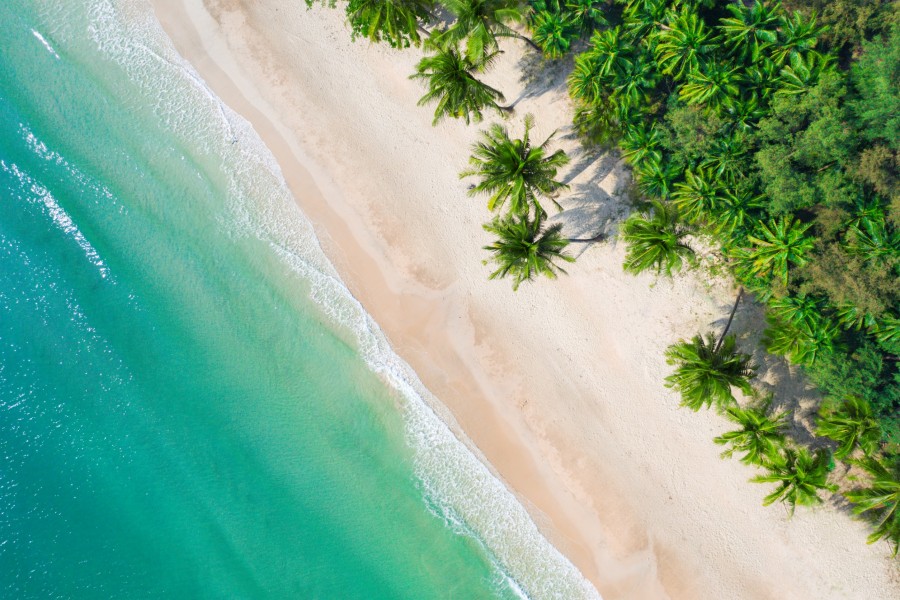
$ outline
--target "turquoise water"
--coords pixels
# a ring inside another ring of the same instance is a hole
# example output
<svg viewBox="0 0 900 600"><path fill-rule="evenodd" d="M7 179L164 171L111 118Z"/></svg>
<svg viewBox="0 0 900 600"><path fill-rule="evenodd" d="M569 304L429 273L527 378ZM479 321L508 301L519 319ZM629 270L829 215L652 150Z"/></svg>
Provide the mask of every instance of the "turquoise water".
<svg viewBox="0 0 900 600"><path fill-rule="evenodd" d="M220 104L167 44L144 2L6 0L0 4L0 519L0 598L444 598L587 597L593 594L578 573L539 535L523 509L429 409L427 392L389 348L375 325L342 286L287 192L272 160L247 124Z"/></svg>

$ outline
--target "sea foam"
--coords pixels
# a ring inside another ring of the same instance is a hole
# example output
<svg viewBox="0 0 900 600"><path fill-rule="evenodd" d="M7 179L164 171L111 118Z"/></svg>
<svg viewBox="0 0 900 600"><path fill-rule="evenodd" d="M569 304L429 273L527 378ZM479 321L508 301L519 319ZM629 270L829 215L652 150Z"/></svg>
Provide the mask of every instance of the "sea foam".
<svg viewBox="0 0 900 600"><path fill-rule="evenodd" d="M337 325L354 333L359 352L370 368L396 390L404 411L407 441L413 449L416 472L429 507L457 532L478 539L497 567L497 585L531 599L554 598L567 599L600 598L592 585L541 533L519 501L476 455L477 451L459 439L437 412L447 413L406 363L394 353L380 328L348 290L320 247L311 224L294 202L274 157L247 121L223 104L191 66L179 56L145 2L138 0L94 0L90 7L92 39L102 53L121 68L153 101L154 113L190 146L199 149L201 159L221 157L221 172L229 181L231 220L221 225L234 237L254 236L266 242L309 286L311 297Z"/></svg>

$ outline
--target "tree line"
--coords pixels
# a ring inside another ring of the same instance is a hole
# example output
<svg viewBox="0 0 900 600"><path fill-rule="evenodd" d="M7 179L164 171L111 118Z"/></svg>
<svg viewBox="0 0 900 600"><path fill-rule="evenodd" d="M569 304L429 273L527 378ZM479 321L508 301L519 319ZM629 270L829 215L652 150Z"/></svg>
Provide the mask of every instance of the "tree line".
<svg viewBox="0 0 900 600"><path fill-rule="evenodd" d="M841 493L874 528L869 541L888 539L896 556L900 540L900 117L900 2L872 0L802 0L735 2L720 0L535 0L351 0L343 3L353 35L400 48L420 45L425 53L412 76L427 87L419 104L434 106L434 123L449 117L479 123L488 111L504 117L514 111L501 92L480 79L501 52L500 39L516 39L553 61L580 47L568 80L577 132L599 147L617 147L634 172L635 210L620 227L627 246L625 270L671 276L682 269L702 267L692 246L697 240L716 249L713 268L728 270L739 284L738 296L724 331L677 342L665 354L674 371L666 380L690 410L713 407L738 428L713 440L765 472L751 481L777 484L764 503L780 501L791 507L822 503L821 493L840 489L831 481L836 460L847 462L856 481L839 481ZM495 268L490 277L510 277L514 288L538 276L555 277L572 258L565 250L571 242L595 242L604 238L566 239L559 224L547 227L545 206L567 187L555 177L569 157L549 147L553 136L536 145L531 139L533 116L527 115L519 139L498 123L483 132L461 177L477 178L469 193L486 195L494 218L483 227L497 239L485 248ZM771 411L772 399L751 385L757 368L727 332L745 290L767 307L766 349L799 366L824 394L814 432L836 444L809 449L789 436L791 415Z"/></svg>

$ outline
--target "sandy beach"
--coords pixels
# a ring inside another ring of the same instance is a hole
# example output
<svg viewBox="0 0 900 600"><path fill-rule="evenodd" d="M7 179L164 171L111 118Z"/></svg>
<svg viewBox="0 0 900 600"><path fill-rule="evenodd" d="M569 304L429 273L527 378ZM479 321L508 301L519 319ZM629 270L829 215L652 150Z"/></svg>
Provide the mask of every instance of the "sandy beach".
<svg viewBox="0 0 900 600"><path fill-rule="evenodd" d="M615 242L571 246L578 259L558 281L541 280L513 292L508 281L488 281L482 246L490 241L480 224L490 219L485 199L466 197L468 182L458 180L480 126L448 121L432 128L433 109L415 106L424 90L408 77L422 53L351 41L342 12L280 0L153 0L156 14L177 47L219 97L250 122L275 155L302 210L314 223L322 245L354 294L385 331L396 351L413 367L505 483L523 502L544 533L608 599L900 598L900 573L885 544L866 546L867 528L835 505L799 510L791 520L782 506L761 506L769 487L747 482L755 472L734 460L722 460L712 440L729 426L712 412L693 413L678 406L678 397L664 386L664 349L678 339L723 326L735 294L727 283L705 281L701 273L681 274L672 281L623 273L624 246ZM567 64L545 64L518 41L504 40L504 54L487 79L517 105L507 124L518 135L526 112L536 115L536 138L558 130L558 143L573 159L563 176L572 188L559 199L566 210L554 216L572 237L589 237L602 230L612 235L627 206L620 196L628 176L618 158L584 151L571 130L571 107L563 85ZM745 304L738 312L734 330L749 346L759 339L759 312ZM795 401L808 401L804 387L786 368L768 373L768 380Z"/></svg>

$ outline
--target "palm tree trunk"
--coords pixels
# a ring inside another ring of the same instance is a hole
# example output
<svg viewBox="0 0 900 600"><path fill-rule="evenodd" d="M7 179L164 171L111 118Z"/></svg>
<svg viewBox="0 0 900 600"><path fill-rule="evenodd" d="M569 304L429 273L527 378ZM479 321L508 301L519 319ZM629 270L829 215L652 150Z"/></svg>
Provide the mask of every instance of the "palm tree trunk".
<svg viewBox="0 0 900 600"><path fill-rule="evenodd" d="M595 242L602 241L607 237L605 233L602 232L591 238L568 238L568 243L591 243Z"/></svg>
<svg viewBox="0 0 900 600"><path fill-rule="evenodd" d="M543 49L532 40L526 36L518 33L514 33L513 37L521 40L527 43L533 49L537 51L542 53Z"/></svg>
<svg viewBox="0 0 900 600"><path fill-rule="evenodd" d="M744 290L740 285L737 296L725 328L716 344L714 349L714 353L718 351L726 336L729 329L731 325L738 305L741 299Z"/></svg>

